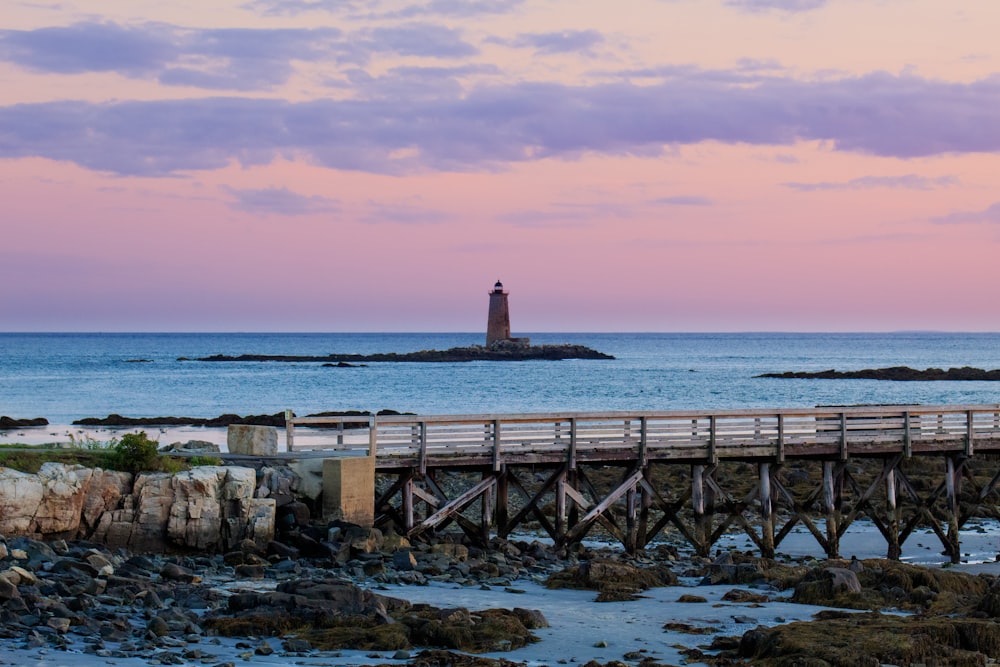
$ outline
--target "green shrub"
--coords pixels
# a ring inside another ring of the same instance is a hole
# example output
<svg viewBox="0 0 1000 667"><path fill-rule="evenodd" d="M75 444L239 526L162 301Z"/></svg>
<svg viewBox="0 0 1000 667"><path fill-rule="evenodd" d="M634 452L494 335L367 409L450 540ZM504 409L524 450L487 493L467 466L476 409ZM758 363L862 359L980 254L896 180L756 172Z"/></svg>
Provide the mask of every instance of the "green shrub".
<svg viewBox="0 0 1000 667"><path fill-rule="evenodd" d="M218 457L204 456L193 456L188 459L188 462L191 467L200 466L218 466L222 465L222 459Z"/></svg>
<svg viewBox="0 0 1000 667"><path fill-rule="evenodd" d="M164 456L160 458L160 465L159 470L170 474L175 474L184 471L189 470L190 466L183 459L183 457L176 457Z"/></svg>
<svg viewBox="0 0 1000 667"><path fill-rule="evenodd" d="M140 472L157 471L162 470L162 462L157 447L157 442L147 438L146 433L142 431L137 433L130 433L123 435L119 441L115 443L107 456L107 467L116 470L128 472L135 474Z"/></svg>

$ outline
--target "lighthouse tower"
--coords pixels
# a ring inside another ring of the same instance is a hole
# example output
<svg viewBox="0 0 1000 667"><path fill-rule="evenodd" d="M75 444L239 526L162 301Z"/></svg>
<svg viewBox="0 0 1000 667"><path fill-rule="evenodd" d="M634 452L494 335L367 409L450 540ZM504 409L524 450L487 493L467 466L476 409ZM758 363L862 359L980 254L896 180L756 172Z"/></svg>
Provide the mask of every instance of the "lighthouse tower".
<svg viewBox="0 0 1000 667"><path fill-rule="evenodd" d="M508 293L504 291L502 283L498 280L495 284L493 291L489 293L490 298L486 339L486 346L489 347L498 341L505 341L510 339L510 324L508 302Z"/></svg>

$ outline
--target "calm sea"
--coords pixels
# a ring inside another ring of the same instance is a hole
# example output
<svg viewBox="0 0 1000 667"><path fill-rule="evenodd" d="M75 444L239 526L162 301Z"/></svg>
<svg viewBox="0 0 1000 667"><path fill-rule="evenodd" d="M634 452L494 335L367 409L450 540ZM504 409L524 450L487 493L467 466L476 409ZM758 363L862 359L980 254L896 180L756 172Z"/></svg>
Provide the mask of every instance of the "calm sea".
<svg viewBox="0 0 1000 667"><path fill-rule="evenodd" d="M762 372L793 370L854 369L900 365L918 368L964 366L1000 369L1000 334L904 333L878 334L803 334L781 333L713 334L528 334L534 343L579 343L616 356L615 361L424 363L384 363L355 368L325 368L317 363L211 363L177 360L215 354L304 354L402 352L479 344L483 334L36 334L0 333L0 414L18 418L44 417L54 424L115 413L134 417L167 416L213 417L225 413L250 414L273 413L289 408L300 414L331 410L377 410L386 408L427 414L577 410L635 410L813 406L870 403L943 404L1000 402L1000 382L884 382L861 380L785 380L756 378ZM134 359L149 359L148 363L129 363Z"/></svg>

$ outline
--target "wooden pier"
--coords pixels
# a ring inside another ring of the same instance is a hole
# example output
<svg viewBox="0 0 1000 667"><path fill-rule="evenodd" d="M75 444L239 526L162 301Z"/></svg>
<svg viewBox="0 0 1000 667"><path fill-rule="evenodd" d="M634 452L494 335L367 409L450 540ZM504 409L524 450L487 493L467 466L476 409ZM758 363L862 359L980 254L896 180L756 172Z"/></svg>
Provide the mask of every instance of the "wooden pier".
<svg viewBox="0 0 1000 667"><path fill-rule="evenodd" d="M507 536L518 529L543 529L559 546L579 542L595 529L615 537L630 551L640 550L670 530L704 556L725 533L742 530L765 556L771 556L796 526L805 527L828 557L840 557L840 539L857 519L867 518L886 540L888 558L898 558L905 541L920 527L932 530L953 562L961 561L960 531L971 516L997 516L997 485L1000 475L1000 404L992 405L910 406L751 410L402 416L378 416L359 423L359 417L288 418L287 439L289 453L312 449L332 450L330 456L372 456L378 476L375 506L378 519L413 538L455 524L475 541ZM304 447L303 427L322 428L327 437Z"/></svg>

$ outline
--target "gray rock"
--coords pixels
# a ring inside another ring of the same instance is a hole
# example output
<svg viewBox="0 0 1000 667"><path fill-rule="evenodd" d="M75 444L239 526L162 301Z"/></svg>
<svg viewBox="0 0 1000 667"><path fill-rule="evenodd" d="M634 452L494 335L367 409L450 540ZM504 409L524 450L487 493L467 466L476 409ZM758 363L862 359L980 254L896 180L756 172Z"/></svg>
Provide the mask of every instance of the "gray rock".
<svg viewBox="0 0 1000 667"><path fill-rule="evenodd" d="M0 602L5 602L12 599L20 598L20 594L17 585L13 583L9 580L4 578L0 578Z"/></svg>
<svg viewBox="0 0 1000 667"><path fill-rule="evenodd" d="M283 641L282 647L285 651L295 653L304 653L312 650L312 646L307 640L299 638L291 638Z"/></svg>
<svg viewBox="0 0 1000 667"><path fill-rule="evenodd" d="M410 549L400 549L392 553L392 565L396 570L405 571L410 571L415 569L417 565L417 560Z"/></svg>
<svg viewBox="0 0 1000 667"><path fill-rule="evenodd" d="M183 443L179 442L175 442L167 446L160 449L161 452L202 453L218 453L221 451L219 446L211 442L200 440L189 440Z"/></svg>
<svg viewBox="0 0 1000 667"><path fill-rule="evenodd" d="M277 429L269 426L257 426L241 424L233 424L228 427L227 438L227 448L229 453L254 456L272 456L277 453Z"/></svg>
<svg viewBox="0 0 1000 667"><path fill-rule="evenodd" d="M860 593L862 589L861 585L856 573L850 569L833 567L828 567L823 571L831 577L832 588L832 592L836 594L841 592L856 593Z"/></svg>
<svg viewBox="0 0 1000 667"><path fill-rule="evenodd" d="M57 617L50 617L46 622L47 627L51 628L60 634L64 634L68 632L71 626L71 621L69 618Z"/></svg>
<svg viewBox="0 0 1000 667"><path fill-rule="evenodd" d="M167 636L170 632L169 625L165 619L160 616L153 616L148 622L146 627L149 632L158 637L162 637Z"/></svg>

